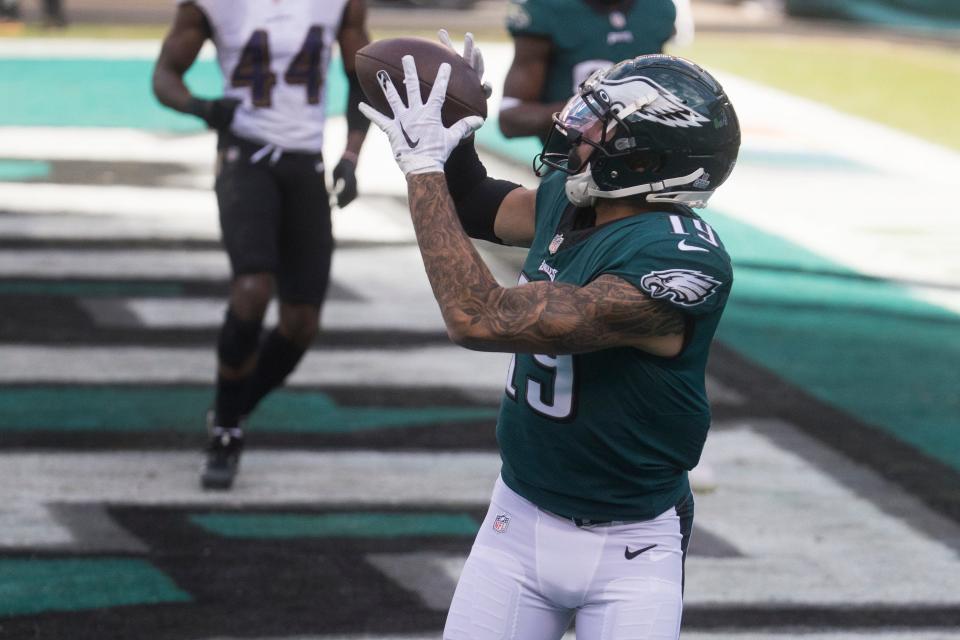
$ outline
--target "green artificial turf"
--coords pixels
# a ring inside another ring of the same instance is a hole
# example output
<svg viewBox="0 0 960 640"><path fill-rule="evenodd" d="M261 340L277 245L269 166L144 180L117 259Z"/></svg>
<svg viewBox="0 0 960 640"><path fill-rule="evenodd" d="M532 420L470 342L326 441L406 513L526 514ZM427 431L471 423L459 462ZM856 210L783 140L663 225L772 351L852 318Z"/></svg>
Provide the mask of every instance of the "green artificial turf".
<svg viewBox="0 0 960 640"><path fill-rule="evenodd" d="M721 35L708 34L699 36L694 45L676 53L695 60L706 67L719 69L829 105L842 111L885 124L945 146L960 150L960 123L954 113L960 77L960 51L943 47L860 38Z"/></svg>

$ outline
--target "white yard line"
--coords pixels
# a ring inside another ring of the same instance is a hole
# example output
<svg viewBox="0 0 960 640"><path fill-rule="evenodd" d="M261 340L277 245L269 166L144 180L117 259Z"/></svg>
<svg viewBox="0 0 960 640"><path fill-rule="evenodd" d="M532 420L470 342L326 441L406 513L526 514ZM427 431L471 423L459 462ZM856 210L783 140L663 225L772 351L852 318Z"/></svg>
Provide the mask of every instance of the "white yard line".
<svg viewBox="0 0 960 640"><path fill-rule="evenodd" d="M395 349L355 349L310 351L289 380L289 386L360 386L413 388L424 387L460 388L479 392L492 401L500 399L508 365L508 355L470 351L451 345ZM215 349L119 347L58 347L34 345L0 346L0 384L23 383L83 382L90 383L179 383L212 384L215 367Z"/></svg>
<svg viewBox="0 0 960 640"><path fill-rule="evenodd" d="M40 249L36 250L0 250L0 277L25 277L48 278L68 277L85 278L108 278L120 280L135 278L176 278L191 281L220 280L228 278L230 273L228 259L223 251L207 250L199 251L177 250L106 250L100 251Z"/></svg>
<svg viewBox="0 0 960 640"><path fill-rule="evenodd" d="M11 159L117 162L144 162L194 165L212 168L216 155L216 136L209 132L177 135L141 130L118 128L76 127L29 127L7 126L0 128L0 157Z"/></svg>
<svg viewBox="0 0 960 640"><path fill-rule="evenodd" d="M136 298L118 299L91 299L84 302L85 308L94 308L105 303L109 304L109 317L105 312L98 324L105 327L142 327L153 330L215 328L222 325L226 299ZM433 298L417 301L395 296L358 301L326 300L323 307L321 325L323 329L428 331L446 333L445 323ZM265 317L265 324L272 327L277 321L276 305L272 303ZM129 315L115 313L118 308L125 310Z"/></svg>

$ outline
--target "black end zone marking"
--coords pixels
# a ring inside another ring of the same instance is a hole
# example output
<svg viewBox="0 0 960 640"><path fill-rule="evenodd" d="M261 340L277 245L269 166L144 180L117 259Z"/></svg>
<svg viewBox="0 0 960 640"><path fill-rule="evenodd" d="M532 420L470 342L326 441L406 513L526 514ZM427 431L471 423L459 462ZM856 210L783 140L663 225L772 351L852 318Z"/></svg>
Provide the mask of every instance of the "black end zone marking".
<svg viewBox="0 0 960 640"><path fill-rule="evenodd" d="M69 299L57 304L45 303L41 305L46 312L63 314L51 320L37 316L32 324L25 321L31 309L37 306L30 303L21 306L19 312L4 315L0 322L0 343L17 344L71 345L89 347L108 346L124 347L186 347L207 348L214 353L219 329L162 329L111 327L100 327L91 322L88 316ZM351 349L383 349L451 345L448 334L437 331L419 331L322 329L310 349L316 351ZM60 325L57 321L63 319L74 320L69 324Z"/></svg>
<svg viewBox="0 0 960 640"><path fill-rule="evenodd" d="M908 606L886 605L845 605L829 606L807 605L765 606L731 606L684 606L683 625L685 629L709 630L713 631L726 630L768 629L780 632L792 630L808 633L811 629L824 630L906 630L915 631L921 629L955 630L960 627L960 607L925 605Z"/></svg>
<svg viewBox="0 0 960 640"><path fill-rule="evenodd" d="M129 606L92 611L40 614L0 621L0 636L15 638L90 640L149 637L158 640L223 637L283 637L300 635L433 633L442 628L446 614L425 607L416 595L393 582L363 559L366 554L426 551L466 556L472 543L473 536L428 536L332 538L238 539L219 537L189 522L190 514L216 512L202 507L191 510L116 506L110 512L118 523L152 548L147 559L195 599L192 603L149 606ZM422 505L413 509L364 505L361 510L372 511L468 513L480 525L484 512L447 506ZM275 506L264 512L333 513L339 509L309 510L300 505L287 509ZM244 508L243 514L257 513L257 509Z"/></svg>
<svg viewBox="0 0 960 640"><path fill-rule="evenodd" d="M246 430L246 455L255 456L258 449L279 449L300 451L322 450L453 451L497 451L495 432L495 419L473 421L436 423L427 426L372 429L349 433L259 432L254 427ZM34 429L3 432L1 451L11 451L21 449L35 449L49 451L62 451L182 450L197 451L198 470L201 458L201 451L208 441L203 421L198 419L192 432L174 431L128 432L91 431L87 432Z"/></svg>

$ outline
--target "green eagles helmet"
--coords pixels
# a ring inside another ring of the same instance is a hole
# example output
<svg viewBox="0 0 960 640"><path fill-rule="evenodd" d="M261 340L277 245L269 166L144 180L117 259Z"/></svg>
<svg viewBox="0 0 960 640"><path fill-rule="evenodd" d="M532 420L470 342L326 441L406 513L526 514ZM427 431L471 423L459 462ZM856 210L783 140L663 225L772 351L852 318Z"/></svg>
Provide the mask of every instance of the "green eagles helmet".
<svg viewBox="0 0 960 640"><path fill-rule="evenodd" d="M596 72L586 80L560 113L554 115L554 127L535 163L538 175L542 175L544 165L569 174L566 186L567 196L576 206L591 206L597 198L637 197L649 202L666 202L702 208L716 188L728 178L736 162L741 138L737 114L721 86L707 71L687 60L669 55L645 55L621 62L606 70Z"/></svg>

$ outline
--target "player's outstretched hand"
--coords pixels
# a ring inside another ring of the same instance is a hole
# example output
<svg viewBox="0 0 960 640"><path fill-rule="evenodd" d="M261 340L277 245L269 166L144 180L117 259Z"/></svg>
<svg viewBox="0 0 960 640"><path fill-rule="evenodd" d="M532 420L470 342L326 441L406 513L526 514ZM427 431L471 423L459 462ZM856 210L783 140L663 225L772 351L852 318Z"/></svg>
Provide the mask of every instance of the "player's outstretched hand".
<svg viewBox="0 0 960 640"><path fill-rule="evenodd" d="M492 94L492 87L490 83L482 80L485 68L483 56L481 50L475 43L472 33L466 32L464 40L464 50L461 56L470 67L475 71L482 82L482 86L485 97L489 99ZM440 41L452 51L460 55L454 46L446 29L439 29L438 34Z"/></svg>
<svg viewBox="0 0 960 640"><path fill-rule="evenodd" d="M332 174L338 207L344 208L357 197L358 193L357 180L355 171L357 166L354 161L347 157L342 157L334 169Z"/></svg>
<svg viewBox="0 0 960 640"><path fill-rule="evenodd" d="M451 69L447 62L440 65L429 96L424 103L421 96L419 80L413 56L407 55L402 58L406 93L409 106L405 106L388 74L381 70L378 74L378 80L393 114L392 118L381 113L366 103L360 103L360 111L386 133L391 144L395 159L405 175L444 171L443 167L452 150L465 138L481 127L484 121L480 116L469 116L455 123L449 128L444 127L441 118L441 110L445 97Z"/></svg>

